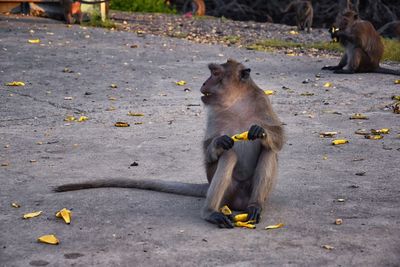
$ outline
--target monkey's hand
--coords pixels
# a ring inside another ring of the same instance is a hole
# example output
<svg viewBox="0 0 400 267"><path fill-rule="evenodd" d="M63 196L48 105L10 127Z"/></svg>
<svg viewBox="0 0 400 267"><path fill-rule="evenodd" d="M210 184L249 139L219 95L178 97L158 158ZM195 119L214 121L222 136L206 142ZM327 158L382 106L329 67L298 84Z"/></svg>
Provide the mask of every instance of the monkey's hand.
<svg viewBox="0 0 400 267"><path fill-rule="evenodd" d="M336 71L337 70L341 70L342 68L342 67L338 65L336 66L325 66L321 69L324 70L332 70Z"/></svg>
<svg viewBox="0 0 400 267"><path fill-rule="evenodd" d="M234 224L232 223L231 219L227 218L229 217L220 212L213 212L205 219L209 222L217 225L218 227L223 228L234 228Z"/></svg>
<svg viewBox="0 0 400 267"><path fill-rule="evenodd" d="M248 219L246 220L250 221L254 220L256 222L254 223L259 223L261 216L262 209L261 207L252 205L248 207L246 212L248 213Z"/></svg>
<svg viewBox="0 0 400 267"><path fill-rule="evenodd" d="M228 150L232 148L234 144L234 142L232 138L227 135L225 135L218 137L215 141L215 146L216 144L217 148L221 148L225 150Z"/></svg>
<svg viewBox="0 0 400 267"><path fill-rule="evenodd" d="M264 138L266 137L266 133L264 129L261 127L257 125L252 125L249 130L248 135L248 139L251 140L259 139Z"/></svg>

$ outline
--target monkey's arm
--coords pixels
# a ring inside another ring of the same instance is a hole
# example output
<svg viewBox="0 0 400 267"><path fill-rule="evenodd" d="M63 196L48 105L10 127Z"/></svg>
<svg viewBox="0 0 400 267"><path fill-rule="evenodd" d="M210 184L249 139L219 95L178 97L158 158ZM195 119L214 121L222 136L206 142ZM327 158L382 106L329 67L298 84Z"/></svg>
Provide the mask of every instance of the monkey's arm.
<svg viewBox="0 0 400 267"><path fill-rule="evenodd" d="M225 135L221 136L206 140L204 143L205 155L205 161L208 163L212 163L218 161L219 158L224 151L229 149L233 147L234 143L234 142L231 137L227 136L228 135Z"/></svg>
<svg viewBox="0 0 400 267"><path fill-rule="evenodd" d="M340 70L344 68L346 66L348 58L346 52L342 57L338 65L336 66L325 66L321 69L324 70Z"/></svg>
<svg viewBox="0 0 400 267"><path fill-rule="evenodd" d="M260 123L261 126L257 125L254 125L250 127L248 135L248 139L251 140L260 139L261 143L262 144L264 148L270 149L276 152L278 152L282 148L284 141L284 136L283 127L280 125L273 126L269 125L266 123Z"/></svg>

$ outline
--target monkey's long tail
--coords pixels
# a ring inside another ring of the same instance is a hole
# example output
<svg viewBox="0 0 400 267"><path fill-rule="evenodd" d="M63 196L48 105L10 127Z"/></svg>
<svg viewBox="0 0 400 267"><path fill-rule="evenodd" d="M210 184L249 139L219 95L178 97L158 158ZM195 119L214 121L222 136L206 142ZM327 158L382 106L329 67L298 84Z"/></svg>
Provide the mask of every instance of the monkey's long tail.
<svg viewBox="0 0 400 267"><path fill-rule="evenodd" d="M400 71L386 68L380 67L378 69L373 72L387 74L397 75L400 76Z"/></svg>
<svg viewBox="0 0 400 267"><path fill-rule="evenodd" d="M188 196L199 197L205 197L209 186L207 183L203 184L196 184L180 182L157 180L145 180L123 179L105 179L103 180L96 180L79 183L72 183L54 187L52 191L58 192L62 192L86 189L99 188L133 188L137 189L150 190L154 191Z"/></svg>

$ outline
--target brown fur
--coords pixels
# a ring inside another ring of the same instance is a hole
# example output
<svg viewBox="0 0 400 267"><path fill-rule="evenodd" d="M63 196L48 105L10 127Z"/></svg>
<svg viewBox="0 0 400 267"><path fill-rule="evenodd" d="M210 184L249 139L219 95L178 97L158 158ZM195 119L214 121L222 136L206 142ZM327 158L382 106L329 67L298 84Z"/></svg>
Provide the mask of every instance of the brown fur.
<svg viewBox="0 0 400 267"><path fill-rule="evenodd" d="M184 6L183 9L183 10L185 13L189 12L193 15L200 16L204 16L206 11L206 8L204 0L193 0L191 1L187 1Z"/></svg>
<svg viewBox="0 0 400 267"><path fill-rule="evenodd" d="M243 65L233 60L229 60L224 64L210 64L211 77L202 85L201 92L205 94L202 98L208 109L208 116L206 134L203 146L204 150L207 177L210 184L203 213L203 218L217 224L221 224L213 218L224 204L236 210L249 210L254 207L260 212L273 186L277 170L277 153L283 147L284 137L282 125L274 111L268 98L260 88L254 83L250 77L245 78L241 77L241 73L247 70ZM224 149L218 146L218 141L221 136L225 135L229 136L249 130L252 125L258 125L264 129L266 136L252 141L236 142L231 149Z"/></svg>
<svg viewBox="0 0 400 267"><path fill-rule="evenodd" d="M335 73L345 73L349 74L357 72L375 72L400 75L397 71L382 68L378 65L384 53L384 46L378 33L370 22L358 18L358 14L351 10L346 10L338 15L334 24L333 27L339 30L333 33L332 32L332 37L336 37L345 48L345 52L338 66L327 66L322 69L334 70Z"/></svg>
<svg viewBox="0 0 400 267"><path fill-rule="evenodd" d="M296 22L298 30L303 30L307 29L308 34L309 33L312 25L313 17L313 9L312 5L310 1L303 1L295 0L297 1L292 1L283 12L283 13L294 12L296 17Z"/></svg>

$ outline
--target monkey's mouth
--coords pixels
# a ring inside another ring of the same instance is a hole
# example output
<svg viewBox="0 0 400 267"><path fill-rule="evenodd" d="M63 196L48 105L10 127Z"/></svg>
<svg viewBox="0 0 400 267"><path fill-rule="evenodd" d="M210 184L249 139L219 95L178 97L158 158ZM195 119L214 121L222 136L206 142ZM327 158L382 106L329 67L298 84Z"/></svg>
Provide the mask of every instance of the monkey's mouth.
<svg viewBox="0 0 400 267"><path fill-rule="evenodd" d="M203 94L201 98L202 102L205 103L212 97L212 93L206 92L201 93Z"/></svg>

